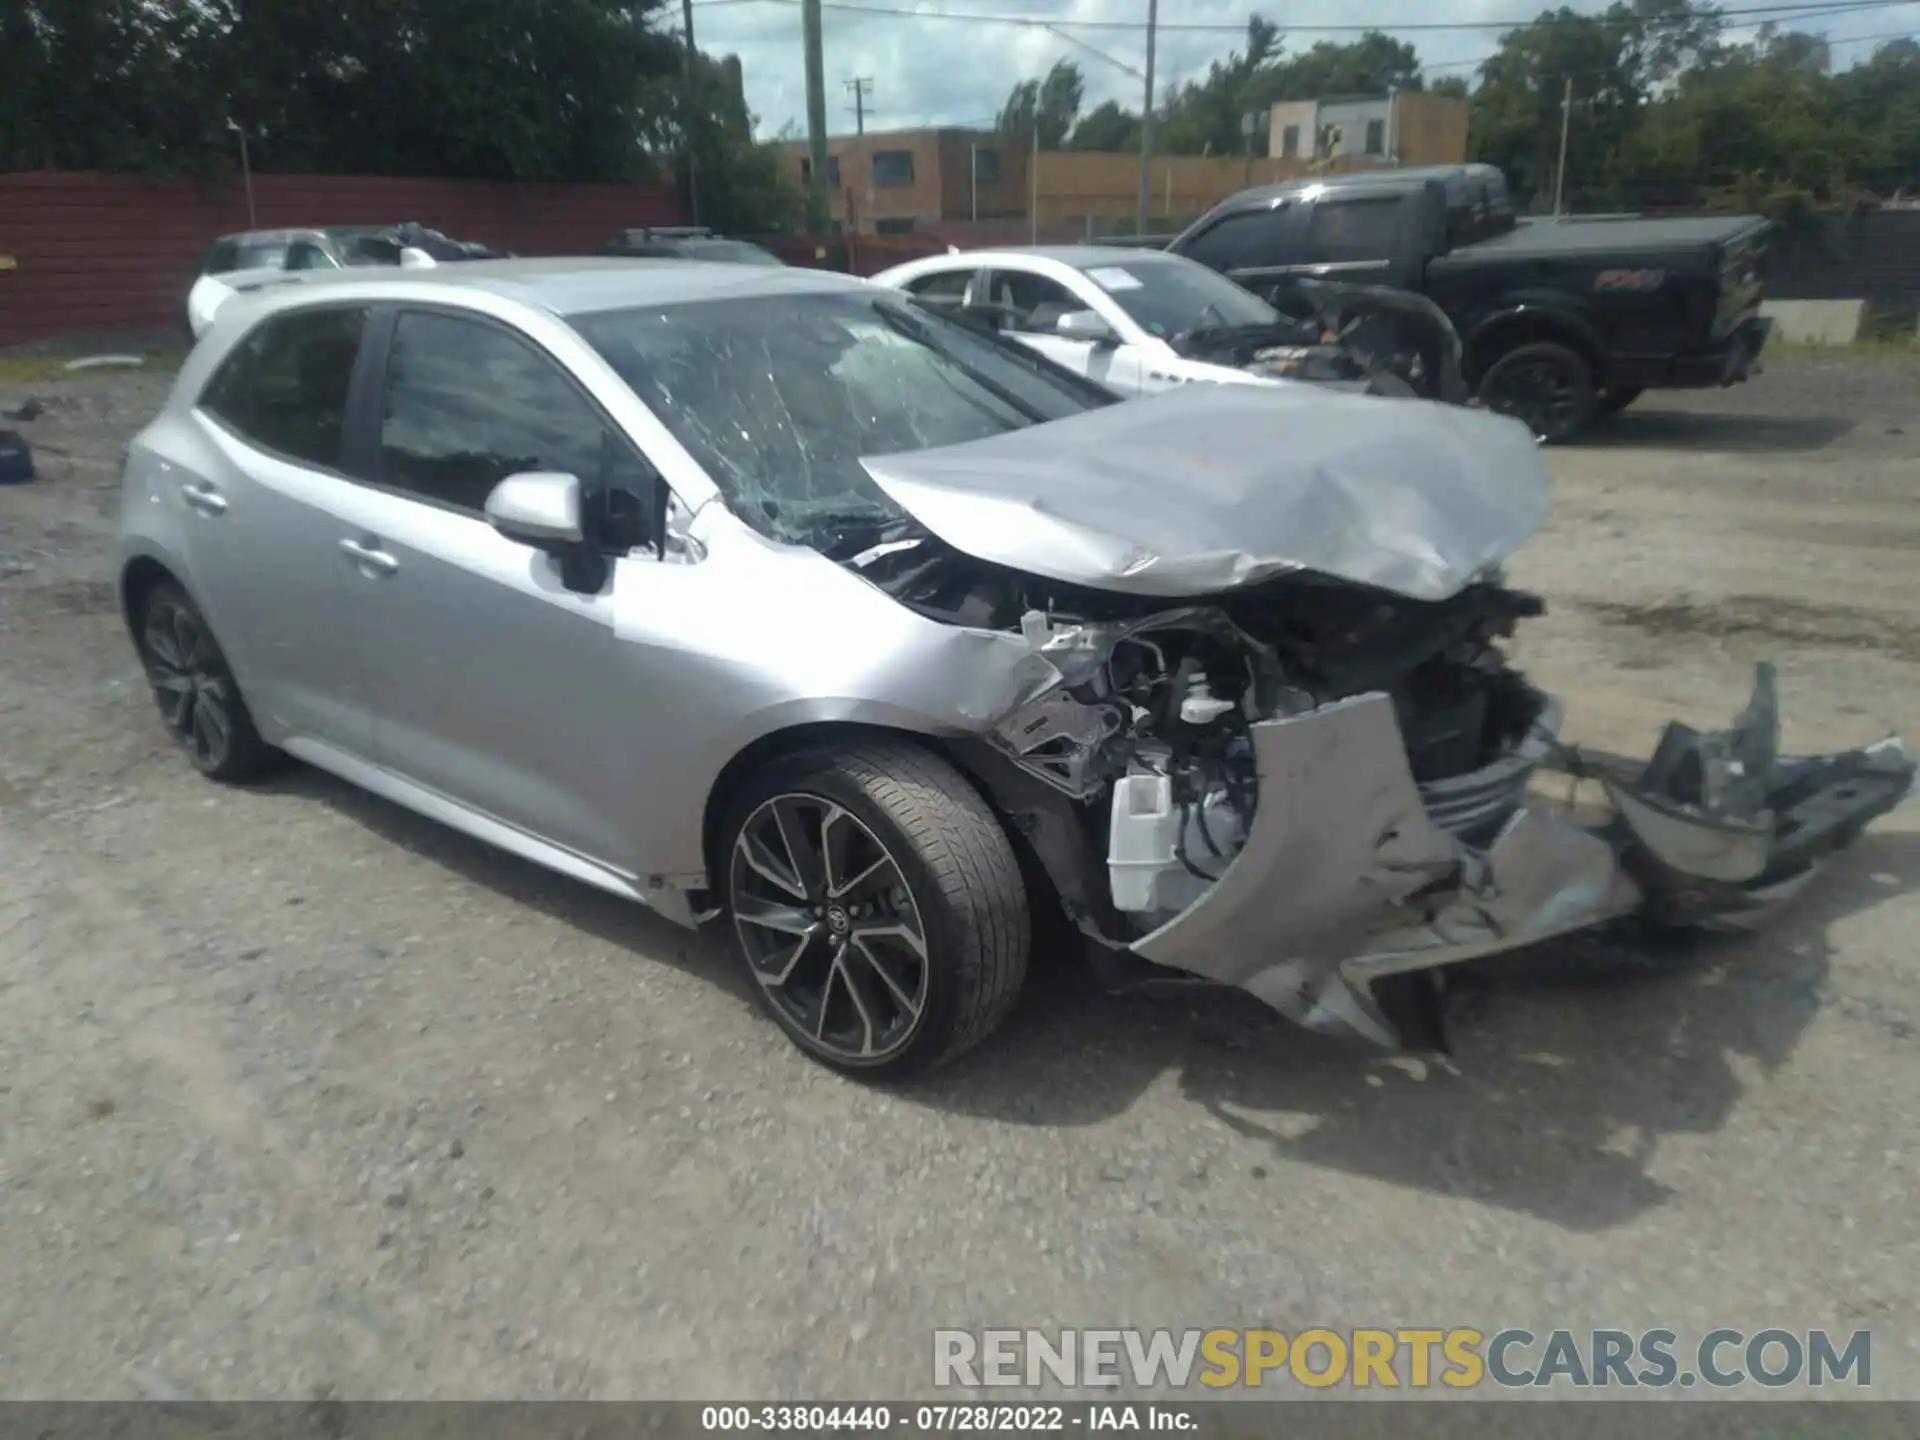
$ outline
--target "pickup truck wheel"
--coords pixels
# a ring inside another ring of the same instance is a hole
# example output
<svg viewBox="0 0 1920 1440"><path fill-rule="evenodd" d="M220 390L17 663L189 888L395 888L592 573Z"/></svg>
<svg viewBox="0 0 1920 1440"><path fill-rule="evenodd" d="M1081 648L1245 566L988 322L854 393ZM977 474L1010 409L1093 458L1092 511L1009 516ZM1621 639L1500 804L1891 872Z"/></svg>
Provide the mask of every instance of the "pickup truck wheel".
<svg viewBox="0 0 1920 1440"><path fill-rule="evenodd" d="M1610 387L1601 395L1598 406L1599 413L1606 416L1618 414L1635 401L1643 392L1643 387Z"/></svg>
<svg viewBox="0 0 1920 1440"><path fill-rule="evenodd" d="M1593 418L1599 402L1592 366L1577 351L1552 341L1524 344L1500 357L1488 368L1479 385L1479 396L1488 409L1522 420L1544 444L1556 442L1571 436Z"/></svg>

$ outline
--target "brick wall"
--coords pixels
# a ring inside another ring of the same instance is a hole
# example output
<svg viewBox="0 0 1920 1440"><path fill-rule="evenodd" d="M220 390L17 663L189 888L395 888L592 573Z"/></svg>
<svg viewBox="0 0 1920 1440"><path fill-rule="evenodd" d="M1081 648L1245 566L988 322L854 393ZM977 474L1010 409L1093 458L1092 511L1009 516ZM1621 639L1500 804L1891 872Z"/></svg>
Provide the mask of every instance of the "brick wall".
<svg viewBox="0 0 1920 1440"><path fill-rule="evenodd" d="M0 345L76 329L159 326L178 318L202 248L217 235L250 228L245 191L240 183L151 182L132 176L58 172L0 175L0 267L0 317ZM253 183L257 228L416 221L449 234L526 254L572 254L597 248L619 228L684 221L679 194L667 187L618 185L549 186L395 177L325 176L255 176Z"/></svg>

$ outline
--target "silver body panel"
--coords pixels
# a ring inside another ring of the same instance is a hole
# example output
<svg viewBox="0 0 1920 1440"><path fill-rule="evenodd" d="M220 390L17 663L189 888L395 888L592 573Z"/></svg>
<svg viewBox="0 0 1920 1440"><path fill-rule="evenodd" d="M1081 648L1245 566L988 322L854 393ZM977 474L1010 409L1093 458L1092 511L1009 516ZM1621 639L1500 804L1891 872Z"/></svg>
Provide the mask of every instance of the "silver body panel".
<svg viewBox="0 0 1920 1440"><path fill-rule="evenodd" d="M132 445L122 491L122 560L159 563L186 588L214 628L264 738L329 771L516 853L691 923L708 887L710 808L730 767L762 742L826 724L873 727L1017 755L1008 718L1046 712L1071 731L1070 687L1106 661L1049 645L1050 628L976 629L929 619L815 550L771 540L735 517L707 472L569 323L567 314L655 300L860 289L860 283L814 272L682 262L482 262L426 272L334 275L232 301L188 361L166 408ZM1442 407L1281 386L1190 390L944 450L870 460L873 477L930 531L975 558L1118 592L1192 595L1304 568L1416 597L1451 595L1534 531L1546 506L1539 456L1520 425ZM1365 694L1251 725L1261 798L1244 848L1203 898L1133 944L1143 958L1249 990L1302 1023L1390 1040L1366 987L1377 976L1513 947L1639 908L1650 896L1641 860L1727 887L1720 913L1772 896L1770 791L1706 815L1633 778L1611 784L1618 823L1603 833L1519 801L1538 766L1566 766L1551 704L1515 750L1474 775L1417 786L1387 698ZM665 544L612 558L609 582L590 595L567 588L557 559L469 515L262 451L196 405L208 379L258 319L314 303L455 308L507 325L548 354L648 460L673 492ZM1898 743L1836 760L1849 778L1823 787L1775 756L1770 679L1729 741L1841 832L1910 792L1915 768ZM1045 781L1096 807L1095 779ZM1151 494L1154 466L1184 479Z"/></svg>
<svg viewBox="0 0 1920 1440"><path fill-rule="evenodd" d="M1189 387L960 446L866 459L866 469L897 503L958 550L1023 571L1102 589L1172 597L1206 594L1305 569L1421 600L1444 599L1521 545L1546 518L1548 483L1540 452L1523 425L1492 413L1291 385Z"/></svg>

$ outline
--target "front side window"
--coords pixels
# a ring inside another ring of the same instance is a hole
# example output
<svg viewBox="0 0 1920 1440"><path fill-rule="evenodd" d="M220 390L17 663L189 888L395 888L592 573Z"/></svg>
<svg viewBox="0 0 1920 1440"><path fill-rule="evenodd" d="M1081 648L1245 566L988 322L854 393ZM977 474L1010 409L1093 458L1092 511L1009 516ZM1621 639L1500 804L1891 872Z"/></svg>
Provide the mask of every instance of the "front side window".
<svg viewBox="0 0 1920 1440"><path fill-rule="evenodd" d="M861 466L861 458L959 444L1083 412L1118 398L1013 344L997 342L892 296L850 292L700 301L575 317L574 324L712 477L737 515L776 539L815 544L849 529L886 526L903 516Z"/></svg>
<svg viewBox="0 0 1920 1440"><path fill-rule="evenodd" d="M1376 119L1367 121L1365 136L1365 153L1370 156L1384 155L1384 122Z"/></svg>
<svg viewBox="0 0 1920 1440"><path fill-rule="evenodd" d="M942 310L954 310L963 304L969 286L977 272L969 267L945 271L917 278L906 283L903 288L921 302Z"/></svg>
<svg viewBox="0 0 1920 1440"><path fill-rule="evenodd" d="M332 257L320 246L310 241L295 241L289 248L284 267L289 271L338 268Z"/></svg>
<svg viewBox="0 0 1920 1440"><path fill-rule="evenodd" d="M274 316L257 327L226 359L201 397L200 406L254 444L294 460L331 469L339 466L348 391L367 316L363 308L301 309Z"/></svg>
<svg viewBox="0 0 1920 1440"><path fill-rule="evenodd" d="M990 290L991 301L999 309L1001 322L1009 329L1025 333L1057 333L1060 318L1069 313L1086 309L1086 305L1065 286L1047 277L1001 270L993 275Z"/></svg>
<svg viewBox="0 0 1920 1440"><path fill-rule="evenodd" d="M1376 199L1323 201L1311 208L1307 242L1312 260L1325 262L1386 260L1393 254L1399 230L1400 201L1394 197Z"/></svg>
<svg viewBox="0 0 1920 1440"><path fill-rule="evenodd" d="M380 479L419 498L480 514L493 487L510 474L531 471L561 472L577 476L590 496L613 488L645 495L652 474L549 358L528 343L489 323L431 312L407 312L398 318L388 359L379 444Z"/></svg>
<svg viewBox="0 0 1920 1440"><path fill-rule="evenodd" d="M241 270L252 269L276 269L285 268L290 247L286 241L240 241L235 248L235 263L232 268Z"/></svg>
<svg viewBox="0 0 1920 1440"><path fill-rule="evenodd" d="M1222 271L1287 263L1280 245L1287 208L1283 205L1274 208L1238 213L1223 218L1189 242L1184 251L1188 258L1214 269Z"/></svg>
<svg viewBox="0 0 1920 1440"><path fill-rule="evenodd" d="M1281 318L1271 306L1217 272L1202 265L1158 257L1084 267L1089 278L1098 285L1149 334L1164 338L1204 329L1275 324Z"/></svg>

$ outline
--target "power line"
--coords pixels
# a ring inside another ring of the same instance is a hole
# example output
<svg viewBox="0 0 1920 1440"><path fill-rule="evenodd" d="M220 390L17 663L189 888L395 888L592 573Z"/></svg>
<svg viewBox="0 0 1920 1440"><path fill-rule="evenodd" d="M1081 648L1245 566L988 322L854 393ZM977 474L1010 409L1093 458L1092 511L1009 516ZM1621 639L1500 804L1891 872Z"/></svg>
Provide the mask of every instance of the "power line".
<svg viewBox="0 0 1920 1440"><path fill-rule="evenodd" d="M1920 31L1895 31L1855 36L1820 36L1829 47L1866 43L1876 43L1907 39L1920 39ZM1496 51L1469 59L1422 63L1418 68L1423 73L1442 70L1477 68L1506 52Z"/></svg>
<svg viewBox="0 0 1920 1440"><path fill-rule="evenodd" d="M885 17L1007 25L1057 31L1062 28L1138 32L1143 28L1138 22L1044 17L935 9L919 9L855 0L821 0L822 9ZM1603 15L1545 15L1517 19L1443 22L1423 21L1285 25L1282 33L1322 33L1503 31L1545 24L1599 22ZM1714 11L1720 18L1767 17L1810 19L1874 9L1899 8L1913 0L1843 0L1830 4L1807 4L1798 2L1728 7ZM1160 21L1159 31L1245 35L1244 23ZM804 0L691 0L696 8L736 4L800 5Z"/></svg>

